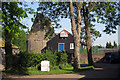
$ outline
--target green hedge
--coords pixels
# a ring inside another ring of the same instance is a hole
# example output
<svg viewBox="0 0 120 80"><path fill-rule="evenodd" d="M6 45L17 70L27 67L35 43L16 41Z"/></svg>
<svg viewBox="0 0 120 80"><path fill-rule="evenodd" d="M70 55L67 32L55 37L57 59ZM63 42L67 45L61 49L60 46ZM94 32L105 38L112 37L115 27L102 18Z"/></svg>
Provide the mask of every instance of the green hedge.
<svg viewBox="0 0 120 80"><path fill-rule="evenodd" d="M41 61L46 60L50 61L50 65L51 69L54 68L52 69L56 69L59 67L55 67L60 65L58 64L66 64L68 60L67 57L68 59L68 55L64 52L54 52L53 54L53 52L49 50L46 50L42 53L36 53L32 51L30 52L20 52L19 57L19 66L24 67L33 67L40 66Z"/></svg>

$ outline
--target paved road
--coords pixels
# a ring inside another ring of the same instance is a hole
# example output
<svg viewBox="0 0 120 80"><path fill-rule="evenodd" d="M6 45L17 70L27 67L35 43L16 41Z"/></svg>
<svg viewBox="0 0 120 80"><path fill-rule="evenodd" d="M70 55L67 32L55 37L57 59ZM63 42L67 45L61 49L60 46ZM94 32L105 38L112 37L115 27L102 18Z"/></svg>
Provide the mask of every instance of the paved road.
<svg viewBox="0 0 120 80"><path fill-rule="evenodd" d="M7 75L2 77L13 78L80 78L78 79L83 78L119 78L120 76L120 64L110 64L102 63L98 63L96 64L95 64L97 68L96 68L93 70L87 70L76 73L65 74L61 74L47 75L28 75L24 76L16 75Z"/></svg>

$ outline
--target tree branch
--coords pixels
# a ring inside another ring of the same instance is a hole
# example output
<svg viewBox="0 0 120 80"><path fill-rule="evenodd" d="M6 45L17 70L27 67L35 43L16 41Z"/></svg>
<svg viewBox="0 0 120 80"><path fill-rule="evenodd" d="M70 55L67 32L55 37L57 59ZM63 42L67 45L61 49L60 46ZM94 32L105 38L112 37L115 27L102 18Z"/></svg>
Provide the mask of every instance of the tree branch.
<svg viewBox="0 0 120 80"><path fill-rule="evenodd" d="M97 4L98 3L94 3L94 4L90 10L89 9L88 14L92 11Z"/></svg>
<svg viewBox="0 0 120 80"><path fill-rule="evenodd" d="M91 2L90 2L88 6L88 8L90 8Z"/></svg>
<svg viewBox="0 0 120 80"><path fill-rule="evenodd" d="M77 32L80 37L81 27L81 19L82 21L81 17L82 19L81 14L81 8L82 2L79 2L79 4L76 3L77 9Z"/></svg>

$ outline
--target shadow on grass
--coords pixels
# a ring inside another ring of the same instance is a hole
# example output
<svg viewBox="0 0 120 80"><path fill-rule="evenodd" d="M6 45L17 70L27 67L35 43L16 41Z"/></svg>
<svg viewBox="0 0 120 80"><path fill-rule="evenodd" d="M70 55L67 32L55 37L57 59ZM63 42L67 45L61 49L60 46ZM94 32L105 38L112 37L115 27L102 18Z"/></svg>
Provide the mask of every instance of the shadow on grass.
<svg viewBox="0 0 120 80"><path fill-rule="evenodd" d="M89 64L81 64L81 65L80 69L75 70L71 69L67 68L69 69L64 68L66 69L60 69L62 70L69 71L73 71L74 73L87 71L88 70L93 70L94 67L92 66L87 65Z"/></svg>
<svg viewBox="0 0 120 80"><path fill-rule="evenodd" d="M27 70L28 72L28 70L24 68L25 69L22 69L18 68L20 69L16 68L12 68L11 70L7 71L1 71L5 74L16 75L28 75Z"/></svg>
<svg viewBox="0 0 120 80"><path fill-rule="evenodd" d="M12 63L12 68L11 66L10 70L1 71L5 74L18 75L28 75L27 71L28 73L27 67L23 66L22 66L20 58L22 58L17 55L13 55L13 59L14 59Z"/></svg>

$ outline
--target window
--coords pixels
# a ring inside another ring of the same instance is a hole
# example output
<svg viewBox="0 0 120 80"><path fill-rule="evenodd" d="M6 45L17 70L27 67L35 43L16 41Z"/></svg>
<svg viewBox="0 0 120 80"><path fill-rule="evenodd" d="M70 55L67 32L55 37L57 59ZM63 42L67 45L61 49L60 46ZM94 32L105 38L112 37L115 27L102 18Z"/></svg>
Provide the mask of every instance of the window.
<svg viewBox="0 0 120 80"><path fill-rule="evenodd" d="M64 51L64 43L59 43L58 46L58 51Z"/></svg>
<svg viewBox="0 0 120 80"><path fill-rule="evenodd" d="M60 37L68 37L68 34L64 31L60 33Z"/></svg>
<svg viewBox="0 0 120 80"><path fill-rule="evenodd" d="M74 43L70 43L70 49L74 49Z"/></svg>

